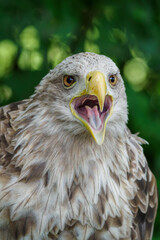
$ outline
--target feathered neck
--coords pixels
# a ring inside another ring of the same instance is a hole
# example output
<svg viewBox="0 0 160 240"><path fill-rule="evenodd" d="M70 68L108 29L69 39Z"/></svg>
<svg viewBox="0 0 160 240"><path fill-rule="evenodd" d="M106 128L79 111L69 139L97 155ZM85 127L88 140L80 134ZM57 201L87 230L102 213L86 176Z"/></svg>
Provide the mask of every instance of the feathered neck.
<svg viewBox="0 0 160 240"><path fill-rule="evenodd" d="M107 131L104 144L99 147L92 139L88 133L76 135L69 134L61 128L57 122L51 127L53 123L45 111L35 115L29 108L20 116L15 121L14 126L17 131L13 142L13 146L15 154L13 159L14 165L20 169L19 175L13 179L12 184L16 183L12 189L12 195L19 197L13 207L11 214L17 218L25 212L27 208L40 209L43 215L39 224L42 232L48 223L45 219L45 215L50 219L54 219L54 225L59 229L64 229L65 224L69 224L70 219L76 219L82 224L88 224L98 229L103 226L108 216L116 216L120 217L124 215L126 219L126 224L131 224L128 220L128 216L132 216L127 202L132 191L128 192L129 186L127 176L129 161L126 147L127 135L126 131L117 132ZM102 216L103 221L99 222L99 216ZM63 207L63 215L61 218L62 212Z"/></svg>
<svg viewBox="0 0 160 240"><path fill-rule="evenodd" d="M26 181L35 181L45 177L46 184L51 187L56 185L59 186L59 193L60 191L62 202L64 197L64 188L70 189L73 183L79 184L84 190L87 185L86 191L90 191L92 192L90 200L96 202L99 193L102 188L105 192L106 185L111 185L110 178L116 176L118 182L120 177L126 178L126 174L128 169L128 157L125 143L126 135L126 131L114 131L106 130L106 135L104 143L100 146L96 144L89 134L88 132L76 135L71 134L64 130L58 122L53 123L52 119L48 115L47 111L43 110L34 114L30 110L34 108L34 105L30 105L33 107L28 109L17 119L15 124L18 129L14 142L15 142L15 151L17 152L14 157L15 161L15 166L21 168L20 179L26 179Z"/></svg>

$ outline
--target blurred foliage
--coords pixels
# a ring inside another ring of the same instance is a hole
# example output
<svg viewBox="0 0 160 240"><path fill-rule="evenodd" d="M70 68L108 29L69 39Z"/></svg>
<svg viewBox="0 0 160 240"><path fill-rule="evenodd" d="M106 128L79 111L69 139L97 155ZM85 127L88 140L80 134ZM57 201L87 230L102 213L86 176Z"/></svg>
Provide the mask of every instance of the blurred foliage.
<svg viewBox="0 0 160 240"><path fill-rule="evenodd" d="M109 56L116 62L120 69L125 81L129 107L129 126L132 132L140 132L140 136L146 139L151 145L143 147L150 166L157 179L158 187L160 193L160 66L160 1L156 0L141 1L135 0L108 1L102 0L97 1L85 0L72 0L68 1L44 0L34 1L24 0L22 1L0 0L0 7L0 104L4 105L10 102L26 98L33 93L34 88L45 74L62 60L69 55L83 51L91 51ZM160 239L160 211L158 211L153 240Z"/></svg>

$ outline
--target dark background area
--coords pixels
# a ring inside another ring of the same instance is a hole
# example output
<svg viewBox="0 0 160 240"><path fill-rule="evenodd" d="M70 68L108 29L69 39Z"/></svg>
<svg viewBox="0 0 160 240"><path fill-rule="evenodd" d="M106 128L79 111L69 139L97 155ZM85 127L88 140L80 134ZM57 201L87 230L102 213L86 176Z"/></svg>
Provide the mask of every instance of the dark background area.
<svg viewBox="0 0 160 240"><path fill-rule="evenodd" d="M128 98L129 112L129 127L133 133L140 132L140 136L148 141L149 145L144 145L144 150L150 167L156 177L159 190L160 192L160 1L156 0L143 1L135 0L108 1L102 0L97 1L85 0L72 0L68 1L64 0L59 1L51 0L26 0L20 1L4 0L0 0L0 105L5 105L11 102L27 98L33 93L34 88L48 71L66 57L74 53L85 51L89 51L106 55L112 58L118 66L125 81L126 90ZM160 209L156 219L154 235L153 239L156 240L160 239Z"/></svg>

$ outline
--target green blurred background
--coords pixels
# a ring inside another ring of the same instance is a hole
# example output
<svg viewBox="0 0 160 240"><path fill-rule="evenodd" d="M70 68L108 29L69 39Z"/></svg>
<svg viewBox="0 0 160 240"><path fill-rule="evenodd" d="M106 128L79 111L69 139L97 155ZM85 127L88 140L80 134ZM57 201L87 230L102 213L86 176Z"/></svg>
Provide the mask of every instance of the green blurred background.
<svg viewBox="0 0 160 240"><path fill-rule="evenodd" d="M74 53L85 51L89 51L106 55L112 58L118 66L125 81L129 107L129 127L133 133L140 132L140 136L146 139L150 144L143 147L150 167L156 176L159 190L160 190L160 0L154 0L143 1L135 0L108 1L102 0L97 1L85 0L61 0L57 1L53 0L25 0L21 1L5 0L0 0L0 105L4 105L11 102L27 98L33 93L35 87L46 73L66 57ZM158 212L153 239L156 240L160 239L160 212Z"/></svg>

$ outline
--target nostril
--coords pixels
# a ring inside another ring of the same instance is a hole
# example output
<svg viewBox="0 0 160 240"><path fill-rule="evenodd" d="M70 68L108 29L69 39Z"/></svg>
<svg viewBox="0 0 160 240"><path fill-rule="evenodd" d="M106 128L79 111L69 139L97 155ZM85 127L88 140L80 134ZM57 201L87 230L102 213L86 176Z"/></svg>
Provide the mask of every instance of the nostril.
<svg viewBox="0 0 160 240"><path fill-rule="evenodd" d="M92 77L90 76L88 80L89 81L90 81Z"/></svg>

